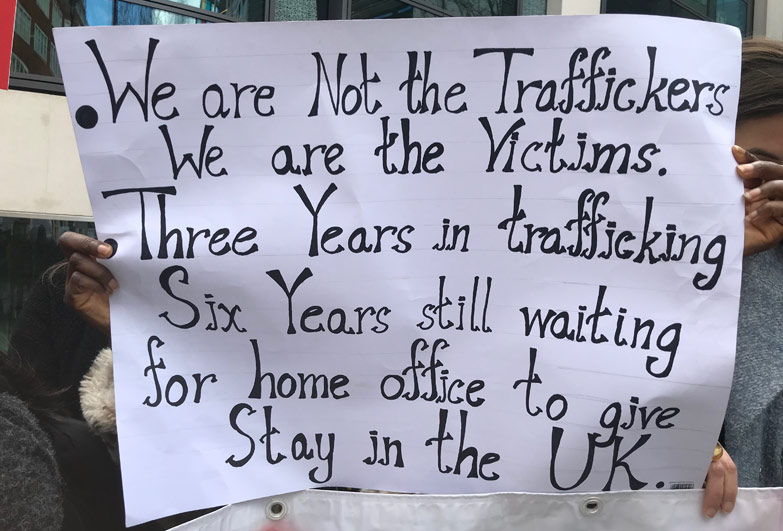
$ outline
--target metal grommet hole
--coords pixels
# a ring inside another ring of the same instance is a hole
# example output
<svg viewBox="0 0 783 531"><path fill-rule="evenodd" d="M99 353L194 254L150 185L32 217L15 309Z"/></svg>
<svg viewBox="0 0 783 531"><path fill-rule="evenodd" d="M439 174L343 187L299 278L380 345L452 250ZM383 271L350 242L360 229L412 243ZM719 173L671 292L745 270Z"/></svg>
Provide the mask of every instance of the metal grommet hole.
<svg viewBox="0 0 783 531"><path fill-rule="evenodd" d="M267 504L265 512L268 519L276 521L277 520L281 520L287 513L287 508L286 504L282 501L278 500L274 500Z"/></svg>
<svg viewBox="0 0 783 531"><path fill-rule="evenodd" d="M601 512L603 506L603 502L598 498L589 498L584 500L581 504L580 509L582 513L586 516L592 516L596 515Z"/></svg>

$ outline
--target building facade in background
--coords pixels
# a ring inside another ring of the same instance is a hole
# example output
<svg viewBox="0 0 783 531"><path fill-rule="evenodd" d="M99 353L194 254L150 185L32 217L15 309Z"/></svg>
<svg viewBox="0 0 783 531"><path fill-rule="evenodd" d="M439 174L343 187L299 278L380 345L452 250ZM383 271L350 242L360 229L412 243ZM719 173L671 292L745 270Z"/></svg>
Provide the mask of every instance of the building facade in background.
<svg viewBox="0 0 783 531"><path fill-rule="evenodd" d="M783 40L783 0L213 0L17 0L10 68L10 91L0 91L0 160L4 160L4 190L0 197L0 349L6 349L8 335L33 284L60 256L56 241L62 232L69 230L95 235L63 89L52 29L58 27L97 25L226 23L245 21L420 18L458 16L507 16L627 13L673 16L719 22L736 26L744 36L764 36Z"/></svg>
<svg viewBox="0 0 783 531"><path fill-rule="evenodd" d="M250 21L278 21L301 20L414 18L461 16L492 16L623 13L674 16L729 24L738 27L743 36L763 36L783 40L783 0L232 0L9 0L17 3L11 66L11 88L36 90L62 95L56 51L52 37L52 28L63 26L153 24L187 24Z"/></svg>
<svg viewBox="0 0 783 531"><path fill-rule="evenodd" d="M738 27L744 37L753 35L753 0L602 0L602 13L627 13L672 16L723 23Z"/></svg>
<svg viewBox="0 0 783 531"><path fill-rule="evenodd" d="M56 27L82 26L86 24L84 6L83 2L71 2L67 0L17 0L11 63L11 72L35 74L60 78L60 71L52 31Z"/></svg>

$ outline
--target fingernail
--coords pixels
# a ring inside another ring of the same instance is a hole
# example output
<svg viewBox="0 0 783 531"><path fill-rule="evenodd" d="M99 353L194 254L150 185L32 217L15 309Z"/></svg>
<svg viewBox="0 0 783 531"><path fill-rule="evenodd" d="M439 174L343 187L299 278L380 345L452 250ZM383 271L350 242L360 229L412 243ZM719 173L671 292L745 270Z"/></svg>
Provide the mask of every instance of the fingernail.
<svg viewBox="0 0 783 531"><path fill-rule="evenodd" d="M112 247L107 244L103 243L99 244L98 249L99 254L105 257L111 257L113 251Z"/></svg>
<svg viewBox="0 0 783 531"><path fill-rule="evenodd" d="M755 210L752 212L747 216L746 215L745 221L749 222L753 219L758 215L758 211L756 210Z"/></svg>
<svg viewBox="0 0 783 531"><path fill-rule="evenodd" d="M734 154L738 156L742 156L745 154L745 150L741 147L737 145L733 145L731 149Z"/></svg>
<svg viewBox="0 0 783 531"><path fill-rule="evenodd" d="M733 510L734 506L734 502L724 502L721 507L723 512L725 513L729 513Z"/></svg>
<svg viewBox="0 0 783 531"><path fill-rule="evenodd" d="M737 171L741 176L745 177L751 175L753 171L753 165L751 164L742 164L737 166Z"/></svg>
<svg viewBox="0 0 783 531"><path fill-rule="evenodd" d="M117 283L116 279L111 279L108 284L109 288L113 291L112 292L116 291L119 287L118 282Z"/></svg>
<svg viewBox="0 0 783 531"><path fill-rule="evenodd" d="M752 200L757 197L761 195L761 190L758 188L754 188L747 191L743 194L746 199L748 200Z"/></svg>
<svg viewBox="0 0 783 531"><path fill-rule="evenodd" d="M713 518L717 512L716 509L711 507L707 509L705 515L709 518Z"/></svg>

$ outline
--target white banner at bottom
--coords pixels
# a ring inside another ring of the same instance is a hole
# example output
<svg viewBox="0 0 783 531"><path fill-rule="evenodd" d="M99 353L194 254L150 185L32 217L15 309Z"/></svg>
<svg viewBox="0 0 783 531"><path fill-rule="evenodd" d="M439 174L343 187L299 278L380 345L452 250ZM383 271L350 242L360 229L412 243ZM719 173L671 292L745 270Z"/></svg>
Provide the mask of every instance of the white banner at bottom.
<svg viewBox="0 0 783 531"><path fill-rule="evenodd" d="M653 491L632 491L586 494L541 494L505 493L482 495L406 495L310 490L254 500L230 506L178 527L171 531L427 531L437 530L458 531L629 531L729 531L783 531L783 488L740 489L735 509L730 515L718 514L713 520L701 516L703 490Z"/></svg>

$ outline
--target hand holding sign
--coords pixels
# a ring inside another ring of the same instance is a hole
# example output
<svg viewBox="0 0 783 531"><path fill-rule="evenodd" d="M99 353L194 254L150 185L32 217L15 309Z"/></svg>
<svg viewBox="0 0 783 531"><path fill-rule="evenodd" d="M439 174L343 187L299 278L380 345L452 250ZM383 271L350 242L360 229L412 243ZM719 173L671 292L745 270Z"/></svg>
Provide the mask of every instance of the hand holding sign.
<svg viewBox="0 0 783 531"><path fill-rule="evenodd" d="M732 152L738 164L737 173L743 179L746 190L744 195L746 202L746 226L744 255L749 255L764 251L779 243L783 237L783 178L783 165L772 161L761 160L754 154L738 146L734 146Z"/></svg>
<svg viewBox="0 0 783 531"><path fill-rule="evenodd" d="M720 447L721 451L720 457L711 462L705 483L705 492L702 510L707 517L712 518L717 514L719 510L729 514L734 508L738 492L737 468L728 453Z"/></svg>
<svg viewBox="0 0 783 531"><path fill-rule="evenodd" d="M81 234L70 232L66 232L60 237L59 242L67 261L67 266L65 290L65 303L72 307L90 324L110 337L109 296L120 286L109 270L96 260L110 258L114 252L110 245Z"/></svg>

